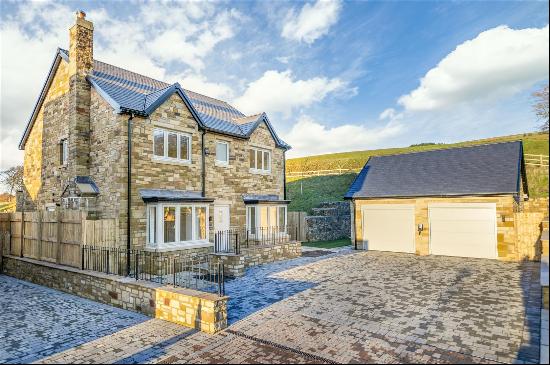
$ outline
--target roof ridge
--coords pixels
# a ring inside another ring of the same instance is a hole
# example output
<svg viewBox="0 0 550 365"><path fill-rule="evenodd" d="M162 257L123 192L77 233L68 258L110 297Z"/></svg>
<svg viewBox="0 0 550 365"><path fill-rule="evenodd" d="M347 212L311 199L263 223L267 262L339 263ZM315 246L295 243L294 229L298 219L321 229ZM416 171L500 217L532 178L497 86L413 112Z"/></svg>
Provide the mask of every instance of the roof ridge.
<svg viewBox="0 0 550 365"><path fill-rule="evenodd" d="M484 146L513 143L522 142L522 140L514 140L510 141L506 141L489 143L484 143L465 146L450 147L444 148L437 148L421 151L410 152L400 153L396 153L381 155L373 155L369 156L369 159L374 158L390 157L395 156L400 156L418 154L440 151L454 150L471 148Z"/></svg>
<svg viewBox="0 0 550 365"><path fill-rule="evenodd" d="M168 83L167 82L156 79L142 74L137 72L120 67L106 62L95 59L94 58L94 62L99 62L112 67L117 68L121 70L135 74L145 78L155 81L159 83L165 84L169 86L173 85Z"/></svg>

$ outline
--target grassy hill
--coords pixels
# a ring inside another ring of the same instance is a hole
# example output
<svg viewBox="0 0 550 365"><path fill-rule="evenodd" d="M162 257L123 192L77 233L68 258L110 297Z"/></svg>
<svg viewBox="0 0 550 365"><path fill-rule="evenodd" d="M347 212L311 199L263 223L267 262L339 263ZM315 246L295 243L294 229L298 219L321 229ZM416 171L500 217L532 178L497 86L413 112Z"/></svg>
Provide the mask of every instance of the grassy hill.
<svg viewBox="0 0 550 365"><path fill-rule="evenodd" d="M339 169L338 168L357 169L362 168L370 156L375 156L423 151L429 150L517 140L522 140L524 144L524 154L540 154L549 155L549 143L548 134L542 133L530 133L528 134L514 135L449 144L424 144L401 148L395 148L359 151L320 155L291 159L287 161L287 172ZM309 211L323 201L333 201L342 200L345 193L357 174L351 173L341 175L318 176L303 178L294 178L288 179L288 198L292 200L289 209L293 211ZM548 169L534 167L527 167L527 175L531 197L548 196Z"/></svg>

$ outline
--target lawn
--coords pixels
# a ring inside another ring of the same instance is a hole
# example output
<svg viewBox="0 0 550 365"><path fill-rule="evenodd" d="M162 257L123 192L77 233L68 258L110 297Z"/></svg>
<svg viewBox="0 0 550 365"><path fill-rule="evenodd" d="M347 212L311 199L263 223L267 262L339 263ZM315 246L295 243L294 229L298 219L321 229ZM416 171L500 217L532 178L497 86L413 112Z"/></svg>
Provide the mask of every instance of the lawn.
<svg viewBox="0 0 550 365"><path fill-rule="evenodd" d="M291 201L289 208L290 211L305 211L311 214L311 209L317 206L322 202L329 201L336 201L343 200L343 197L356 175L355 173L350 174L325 176L316 176L287 182L287 196Z"/></svg>
<svg viewBox="0 0 550 365"><path fill-rule="evenodd" d="M302 246L312 247L319 248L323 248L327 249L341 247L349 246L351 245L351 241L348 237L344 239L335 240L327 241L318 241L314 242L302 243Z"/></svg>

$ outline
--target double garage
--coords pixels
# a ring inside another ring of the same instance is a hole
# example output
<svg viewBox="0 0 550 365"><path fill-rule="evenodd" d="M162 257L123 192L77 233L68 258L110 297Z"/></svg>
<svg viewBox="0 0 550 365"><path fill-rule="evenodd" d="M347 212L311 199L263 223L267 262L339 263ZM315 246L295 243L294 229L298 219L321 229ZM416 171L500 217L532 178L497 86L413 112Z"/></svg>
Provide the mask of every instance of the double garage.
<svg viewBox="0 0 550 365"><path fill-rule="evenodd" d="M420 247L424 237L428 236L428 254L465 257L488 258L497 258L497 240L496 203L432 203L427 205L427 217L420 214L426 211L424 207L418 209L418 213L416 204L366 204L361 206L362 233L363 248L369 250L389 251L393 252L416 253L417 249L416 241L418 236Z"/></svg>
<svg viewBox="0 0 550 365"><path fill-rule="evenodd" d="M371 157L351 186L345 197L353 202L353 240L358 248L380 251L493 259L509 259L517 256L513 232L513 215L521 209L522 201L527 198L528 189L526 183L522 143L518 141L396 155Z"/></svg>

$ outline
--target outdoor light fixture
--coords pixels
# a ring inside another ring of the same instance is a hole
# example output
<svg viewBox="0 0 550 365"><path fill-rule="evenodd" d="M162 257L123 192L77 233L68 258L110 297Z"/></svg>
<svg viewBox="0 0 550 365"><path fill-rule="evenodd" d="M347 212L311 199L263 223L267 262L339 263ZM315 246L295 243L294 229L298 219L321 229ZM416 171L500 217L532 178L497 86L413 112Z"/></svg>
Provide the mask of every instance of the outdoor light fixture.
<svg viewBox="0 0 550 365"><path fill-rule="evenodd" d="M421 234L424 228L422 223L421 223L419 224L418 225L418 231L419 235Z"/></svg>

